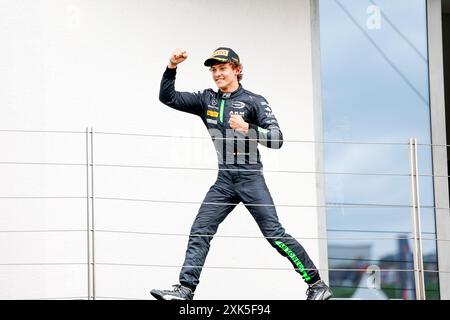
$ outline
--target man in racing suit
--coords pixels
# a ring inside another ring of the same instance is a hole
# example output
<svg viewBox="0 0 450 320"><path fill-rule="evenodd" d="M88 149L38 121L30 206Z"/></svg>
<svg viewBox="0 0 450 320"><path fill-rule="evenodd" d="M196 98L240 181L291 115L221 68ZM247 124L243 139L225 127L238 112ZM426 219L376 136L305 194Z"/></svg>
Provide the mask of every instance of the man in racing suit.
<svg viewBox="0 0 450 320"><path fill-rule="evenodd" d="M160 88L160 101L172 108L199 116L209 131L215 146L218 157L219 169L217 180L209 190L192 225L184 263L179 276L180 284L174 285L174 290L152 290L151 294L157 299L166 300L172 299L187 300L193 299L194 292L199 282L200 274L209 250L210 243L220 224L238 203L242 202L250 212L268 242L282 255L286 257L308 285L307 300L320 300L329 299L332 294L327 285L321 280L317 269L302 246L284 230L278 219L274 203L264 180L258 147L258 143L270 148L279 149L283 143L283 137L277 121L266 99L243 88L240 82L242 75L242 67L238 55L230 48L221 47L214 51L211 57L203 64L211 69L213 79L218 87L218 92L210 89L194 93L175 91L176 66L187 58L187 52L182 49L175 50L163 75Z"/></svg>

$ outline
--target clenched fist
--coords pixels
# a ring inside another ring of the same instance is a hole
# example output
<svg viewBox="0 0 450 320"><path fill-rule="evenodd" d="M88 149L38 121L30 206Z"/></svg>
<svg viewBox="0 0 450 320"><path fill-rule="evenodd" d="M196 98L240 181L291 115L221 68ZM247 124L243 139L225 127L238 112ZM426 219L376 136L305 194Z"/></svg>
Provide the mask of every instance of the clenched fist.
<svg viewBox="0 0 450 320"><path fill-rule="evenodd" d="M244 133L248 133L249 125L247 122L245 122L243 118L239 115L231 114L230 117L229 123L231 128L237 130L235 131L240 131Z"/></svg>
<svg viewBox="0 0 450 320"><path fill-rule="evenodd" d="M178 64L182 62L188 58L188 55L186 50L181 48L178 48L171 54L169 62L168 67L172 69L176 68Z"/></svg>

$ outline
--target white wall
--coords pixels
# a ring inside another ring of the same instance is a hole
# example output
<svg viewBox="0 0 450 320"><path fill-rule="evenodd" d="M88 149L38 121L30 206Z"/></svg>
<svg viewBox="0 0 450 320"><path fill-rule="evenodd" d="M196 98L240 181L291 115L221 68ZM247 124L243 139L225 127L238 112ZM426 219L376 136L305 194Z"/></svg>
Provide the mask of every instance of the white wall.
<svg viewBox="0 0 450 320"><path fill-rule="evenodd" d="M90 125L98 132L133 132L151 134L209 137L200 119L165 107L158 100L159 82L171 51L177 47L186 47L191 57L179 67L177 90L193 91L214 86L203 60L218 46L230 46L238 52L244 65L244 87L265 96L271 105L287 140L314 140L309 0L183 1L96 0L62 1L58 0L26 1L0 0L0 104L1 108L0 129L74 130L81 131ZM82 231L47 233L0 232L0 299L14 299L86 296L86 238ZM213 241L196 295L196 299L303 299L306 286L287 260L279 255L264 239L216 237ZM95 191L97 196L143 199L177 200L201 202L216 176L216 171L168 170L95 167ZM95 163L179 166L216 168L216 158L212 143L206 139L174 139L130 136L95 135ZM187 234L200 205L97 200L95 204L96 229ZM0 199L0 230L81 230L86 228L86 199ZM96 262L103 263L181 266L188 237L96 232ZM0 196L86 196L86 169L82 166L0 165ZM84 134L5 133L0 131L0 161L63 162L82 164L86 161ZM164 288L178 282L178 267L120 266L98 264L96 294L100 297L121 297L150 299L149 289ZM268 173L264 175L276 204L316 205L316 182L313 174ZM286 142L281 150L260 149L266 170L315 171L314 144ZM278 207L279 218L288 232L295 237L318 237L316 208ZM240 205L220 227L217 235L237 235L262 236L247 210ZM317 239L301 241L319 268ZM217 266L275 268L282 270L218 269ZM69 262L74 265L4 265L10 263L54 263Z"/></svg>

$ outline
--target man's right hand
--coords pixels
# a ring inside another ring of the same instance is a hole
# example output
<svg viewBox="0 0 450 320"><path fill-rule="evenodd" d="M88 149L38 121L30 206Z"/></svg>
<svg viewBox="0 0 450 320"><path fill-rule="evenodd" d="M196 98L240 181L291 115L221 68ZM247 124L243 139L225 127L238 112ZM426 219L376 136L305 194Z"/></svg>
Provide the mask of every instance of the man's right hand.
<svg viewBox="0 0 450 320"><path fill-rule="evenodd" d="M186 50L181 48L178 48L172 53L169 61L168 68L173 69L177 67L177 65L187 59L188 57Z"/></svg>

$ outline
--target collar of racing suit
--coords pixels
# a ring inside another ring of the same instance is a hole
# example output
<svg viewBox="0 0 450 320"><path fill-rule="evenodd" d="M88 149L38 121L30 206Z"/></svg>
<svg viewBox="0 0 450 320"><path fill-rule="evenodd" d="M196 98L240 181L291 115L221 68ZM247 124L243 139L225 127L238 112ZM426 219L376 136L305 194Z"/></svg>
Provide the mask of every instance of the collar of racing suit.
<svg viewBox="0 0 450 320"><path fill-rule="evenodd" d="M241 84L239 84L239 88L234 91L230 93L226 93L222 92L219 88L218 93L219 99L224 99L224 100L228 99L232 99L242 94L244 90Z"/></svg>

